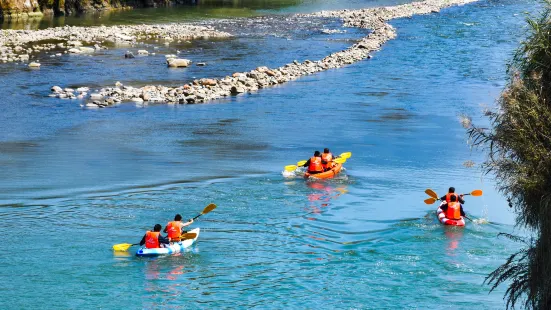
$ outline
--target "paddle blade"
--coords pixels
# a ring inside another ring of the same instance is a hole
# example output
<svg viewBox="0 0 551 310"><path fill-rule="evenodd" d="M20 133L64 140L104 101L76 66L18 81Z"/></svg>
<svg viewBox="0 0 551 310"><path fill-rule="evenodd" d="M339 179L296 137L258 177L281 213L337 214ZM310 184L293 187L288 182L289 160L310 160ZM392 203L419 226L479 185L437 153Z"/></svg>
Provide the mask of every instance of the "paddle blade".
<svg viewBox="0 0 551 310"><path fill-rule="evenodd" d="M482 190L475 190L471 192L471 195L474 196L482 196L483 193Z"/></svg>
<svg viewBox="0 0 551 310"><path fill-rule="evenodd" d="M348 159L349 158L353 155L352 154L351 152L346 152L341 154L340 153L339 157L342 158Z"/></svg>
<svg viewBox="0 0 551 310"><path fill-rule="evenodd" d="M297 166L304 166L302 165L306 164L307 161L306 160L302 160L302 161L297 162Z"/></svg>
<svg viewBox="0 0 551 310"><path fill-rule="evenodd" d="M429 204L433 204L438 200L435 198L431 198L433 197L426 199L424 201L425 203L431 205Z"/></svg>
<svg viewBox="0 0 551 310"><path fill-rule="evenodd" d="M181 240L190 239L194 239L198 236L197 235L196 233L185 233L183 234L182 234L180 238Z"/></svg>
<svg viewBox="0 0 551 310"><path fill-rule="evenodd" d="M428 195L433 198L438 199L438 195L431 189L427 189L426 188L425 193Z"/></svg>
<svg viewBox="0 0 551 310"><path fill-rule="evenodd" d="M334 160L334 162L340 164L344 164L346 162L346 158L336 158L338 159Z"/></svg>
<svg viewBox="0 0 551 310"><path fill-rule="evenodd" d="M124 243L122 244L117 244L113 246L113 250L116 251L126 251L134 244Z"/></svg>
<svg viewBox="0 0 551 310"><path fill-rule="evenodd" d="M285 166L285 171L289 171L290 172L296 170L298 167L295 165L287 165L289 166Z"/></svg>
<svg viewBox="0 0 551 310"><path fill-rule="evenodd" d="M200 213L202 214L206 214L210 212L216 208L217 206L214 204L212 203L205 207L205 209Z"/></svg>

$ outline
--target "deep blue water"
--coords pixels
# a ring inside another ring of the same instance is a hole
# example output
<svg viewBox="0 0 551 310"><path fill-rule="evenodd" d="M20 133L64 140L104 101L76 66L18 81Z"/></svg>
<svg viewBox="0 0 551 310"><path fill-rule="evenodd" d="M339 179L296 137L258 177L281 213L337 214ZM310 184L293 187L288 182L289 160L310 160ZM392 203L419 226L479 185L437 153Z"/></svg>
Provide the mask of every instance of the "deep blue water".
<svg viewBox="0 0 551 310"><path fill-rule="evenodd" d="M458 115L468 113L476 123L484 124L482 105L492 106L506 82L506 64L526 30L523 12L537 9L531 1L486 1L448 9L441 13L393 21L399 35L370 60L315 75L269 89L201 105L135 105L130 102L110 109L82 110L81 102L47 98L51 85L65 86L128 84L178 84L199 77L218 77L264 65L278 66L295 60L318 59L350 45L364 33L353 29L338 35L322 35L319 29L340 27L335 21L294 22L291 28L278 16L264 27L242 27L247 21L223 22L237 37L217 42L197 41L179 46L159 47L155 56L121 59L126 47L109 49L93 56L43 57L41 70L32 71L15 64L0 65L0 213L5 252L0 257L1 308L286 308L436 308L503 309L503 287L490 294L482 281L519 246L496 236L498 232L513 232L513 216L503 198L494 190L494 181L475 167L467 168L462 164L469 159L480 165L484 154L469 148ZM189 218L196 215L211 201L219 207L193 224L203 229L198 244L182 255L152 259L137 259L132 254L117 256L110 249L114 243L135 242L156 223L164 224L178 212ZM466 199L465 209L471 217L489 219L489 224L468 223L466 229L443 228L432 213L436 207L423 204L425 188L432 188L442 195L451 184L461 192L484 189L484 197ZM329 147L336 153L352 151L343 178L317 183L282 177L282 167L308 157L314 150ZM168 71L162 54L177 51L195 61L206 61L208 66Z"/></svg>

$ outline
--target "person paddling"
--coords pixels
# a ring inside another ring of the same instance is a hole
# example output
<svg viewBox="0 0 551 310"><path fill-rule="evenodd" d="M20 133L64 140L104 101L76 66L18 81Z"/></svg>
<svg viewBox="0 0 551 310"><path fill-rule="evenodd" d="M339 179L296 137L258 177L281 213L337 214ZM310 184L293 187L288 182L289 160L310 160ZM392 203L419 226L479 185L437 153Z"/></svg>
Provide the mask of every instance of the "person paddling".
<svg viewBox="0 0 551 310"><path fill-rule="evenodd" d="M154 227L153 231L147 231L142 239L138 245L143 246L145 243L146 248L159 248L168 246L170 244L171 238L169 237L163 237L160 232L162 227L160 224L156 224Z"/></svg>
<svg viewBox="0 0 551 310"><path fill-rule="evenodd" d="M182 228L190 225L194 222L192 218L188 222L182 223L182 217L180 214L176 214L174 218L174 221L168 222L164 230L165 233L167 233L169 238L171 238L171 241L175 242L180 241L180 238L183 232Z"/></svg>
<svg viewBox="0 0 551 310"><path fill-rule="evenodd" d="M324 172L323 164L324 162L319 151L315 151L314 156L307 160L303 167L308 167L308 173L311 174L316 174Z"/></svg>
<svg viewBox="0 0 551 310"><path fill-rule="evenodd" d="M444 204L440 206L440 208L445 214L446 218L453 220L460 220L461 216L465 216L465 211L464 213L463 207L457 200L457 196L453 194L450 198L450 202Z"/></svg>
<svg viewBox="0 0 551 310"><path fill-rule="evenodd" d="M325 147L324 152L321 156L322 159L322 165L325 171L329 170L334 167L333 159L334 161L334 157L328 148L326 148ZM324 162L325 160L325 163L323 163Z"/></svg>
<svg viewBox="0 0 551 310"><path fill-rule="evenodd" d="M451 197L456 197L456 200L454 201L458 201L460 204L464 204L465 202L463 198L463 194L459 195L455 193L455 189L454 187L450 187L448 193L440 198L441 201L446 201L448 204L451 200Z"/></svg>

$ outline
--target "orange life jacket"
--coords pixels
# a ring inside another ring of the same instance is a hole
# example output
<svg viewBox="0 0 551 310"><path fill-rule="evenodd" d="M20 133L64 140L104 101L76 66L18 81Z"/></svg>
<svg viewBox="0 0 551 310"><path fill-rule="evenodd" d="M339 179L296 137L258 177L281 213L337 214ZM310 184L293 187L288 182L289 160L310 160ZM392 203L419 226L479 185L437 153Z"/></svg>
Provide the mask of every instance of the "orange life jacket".
<svg viewBox="0 0 551 310"><path fill-rule="evenodd" d="M322 165L324 169L328 169L333 167L333 162L332 164L333 157L332 153L323 153L321 156L322 160L328 162L325 164L322 163Z"/></svg>
<svg viewBox="0 0 551 310"><path fill-rule="evenodd" d="M446 196L446 202L449 203L451 202L451 196L455 196L456 197L456 201L459 201L459 195L458 195L455 193L447 193Z"/></svg>
<svg viewBox="0 0 551 310"><path fill-rule="evenodd" d="M460 209L460 205L461 206L459 202L449 202L448 205L448 207L446 211L446 218L454 220L458 220L461 219Z"/></svg>
<svg viewBox="0 0 551 310"><path fill-rule="evenodd" d="M308 170L310 172L323 172L324 170L321 157L317 157L313 156L315 157L310 158L310 162Z"/></svg>
<svg viewBox="0 0 551 310"><path fill-rule="evenodd" d="M181 234L181 221L172 221L167 224L167 229L168 237L172 239L175 239L180 238Z"/></svg>
<svg viewBox="0 0 551 310"><path fill-rule="evenodd" d="M145 244L146 248L159 248L160 246L158 239L160 232L147 231L146 233L145 240Z"/></svg>

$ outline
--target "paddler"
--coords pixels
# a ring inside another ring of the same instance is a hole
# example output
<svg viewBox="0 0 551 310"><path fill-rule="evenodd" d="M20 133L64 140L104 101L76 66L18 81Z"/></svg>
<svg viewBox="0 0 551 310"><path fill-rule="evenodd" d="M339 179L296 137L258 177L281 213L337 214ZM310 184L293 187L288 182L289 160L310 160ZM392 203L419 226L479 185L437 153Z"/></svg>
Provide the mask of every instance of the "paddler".
<svg viewBox="0 0 551 310"><path fill-rule="evenodd" d="M439 207L444 213L446 218L453 220L460 220L461 216L465 216L465 211L464 213L463 207L457 200L457 196L453 194L450 198L450 202L447 203Z"/></svg>
<svg viewBox="0 0 551 310"><path fill-rule="evenodd" d="M319 151L315 151L313 157L312 157L308 160L306 162L303 166L308 168L308 173L311 174L316 174L324 172L324 168L323 165L324 161L321 156L321 154Z"/></svg>
<svg viewBox="0 0 551 310"><path fill-rule="evenodd" d="M146 248L159 248L168 246L170 244L171 238L169 237L163 237L161 234L161 230L162 226L160 224L156 224L154 227L153 231L147 231L146 233L140 242L140 246L143 246L145 244Z"/></svg>
<svg viewBox="0 0 551 310"><path fill-rule="evenodd" d="M171 239L171 240L175 242L180 241L180 238L183 232L182 228L190 225L193 223L193 219L190 219L188 222L182 223L182 217L180 214L176 214L174 218L174 221L168 222L164 230L165 234L166 232Z"/></svg>
<svg viewBox="0 0 551 310"><path fill-rule="evenodd" d="M325 148L323 153L321 156L322 160L322 165L325 171L327 171L334 167L333 159L334 161L334 157L328 148ZM323 162L324 160L325 162L324 164Z"/></svg>
<svg viewBox="0 0 551 310"><path fill-rule="evenodd" d="M451 200L451 197L455 196L457 201L462 204L466 203L465 202L463 198L464 195L463 194L459 195L455 193L455 189L454 187L450 187L448 193L440 198L441 201L446 201L448 204Z"/></svg>

